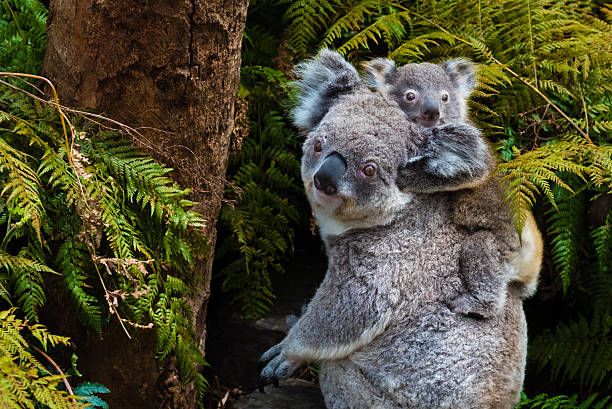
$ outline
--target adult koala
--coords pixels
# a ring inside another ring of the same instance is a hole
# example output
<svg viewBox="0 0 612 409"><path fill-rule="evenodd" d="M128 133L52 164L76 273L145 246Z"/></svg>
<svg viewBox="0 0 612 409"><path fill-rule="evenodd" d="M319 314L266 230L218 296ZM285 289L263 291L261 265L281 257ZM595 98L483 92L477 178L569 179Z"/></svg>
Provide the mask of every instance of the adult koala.
<svg viewBox="0 0 612 409"><path fill-rule="evenodd" d="M320 384L328 408L471 408L512 408L519 398L524 372L526 345L526 327L521 299L510 285L500 313L483 320L452 312L448 305L464 291L460 273L461 244L465 233L450 221L450 192L426 194L401 192L402 172L428 136L425 130L410 122L399 107L364 86L354 68L331 52L323 52L316 58L302 67L302 101L295 114L296 123L308 132L303 148L302 175L309 200L321 227L329 262L326 276L304 313L291 329L285 339L262 355L261 386L286 378L304 361L321 360ZM460 140L479 135L476 129L467 125L445 128Z"/></svg>

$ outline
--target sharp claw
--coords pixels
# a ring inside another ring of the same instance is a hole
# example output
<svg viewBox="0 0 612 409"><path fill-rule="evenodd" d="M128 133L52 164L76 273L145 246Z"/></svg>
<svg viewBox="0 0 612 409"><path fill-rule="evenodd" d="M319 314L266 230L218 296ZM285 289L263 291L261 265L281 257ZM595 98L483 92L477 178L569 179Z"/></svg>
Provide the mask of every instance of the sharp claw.
<svg viewBox="0 0 612 409"><path fill-rule="evenodd" d="M278 388L279 386L279 381L278 379L274 379L273 381L273 385Z"/></svg>

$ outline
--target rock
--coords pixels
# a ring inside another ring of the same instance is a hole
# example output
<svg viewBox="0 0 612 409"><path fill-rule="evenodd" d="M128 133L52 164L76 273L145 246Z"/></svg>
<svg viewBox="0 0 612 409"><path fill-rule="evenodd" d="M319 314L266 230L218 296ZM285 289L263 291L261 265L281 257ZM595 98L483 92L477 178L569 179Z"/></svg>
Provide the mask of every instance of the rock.
<svg viewBox="0 0 612 409"><path fill-rule="evenodd" d="M325 409L325 405L319 387L313 383L300 379L291 378L281 382L278 388L271 385L265 388L266 394L262 393L257 390L240 400L233 403L231 408L238 409Z"/></svg>

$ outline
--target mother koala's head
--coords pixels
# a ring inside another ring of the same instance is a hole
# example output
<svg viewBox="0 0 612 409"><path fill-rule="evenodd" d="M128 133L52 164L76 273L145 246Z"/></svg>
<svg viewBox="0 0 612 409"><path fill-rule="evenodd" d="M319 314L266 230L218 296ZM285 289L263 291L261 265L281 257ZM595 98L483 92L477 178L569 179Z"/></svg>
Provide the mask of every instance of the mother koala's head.
<svg viewBox="0 0 612 409"><path fill-rule="evenodd" d="M417 126L410 122L398 106L389 102L378 93L371 91L362 81L354 67L335 51L323 50L318 56L298 66L297 71L299 79L296 83L299 90L298 104L293 112L294 124L306 133L302 159L302 177L308 198L319 223L323 237L339 234L351 228L364 228L390 223L394 217L411 199L411 195L400 192L396 182L398 171L414 155L422 137Z"/></svg>

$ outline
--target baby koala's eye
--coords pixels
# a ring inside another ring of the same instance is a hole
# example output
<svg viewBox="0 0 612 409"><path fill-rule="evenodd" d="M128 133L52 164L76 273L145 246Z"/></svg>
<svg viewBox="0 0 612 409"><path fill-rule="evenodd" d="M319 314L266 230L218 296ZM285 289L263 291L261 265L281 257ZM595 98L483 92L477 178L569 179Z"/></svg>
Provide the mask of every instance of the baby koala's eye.
<svg viewBox="0 0 612 409"><path fill-rule="evenodd" d="M416 98L416 94L414 92L410 91L408 91L405 95L405 99L408 101L412 101Z"/></svg>
<svg viewBox="0 0 612 409"><path fill-rule="evenodd" d="M449 98L448 94L444 93L441 98L443 102L448 102Z"/></svg>
<svg viewBox="0 0 612 409"><path fill-rule="evenodd" d="M363 174L369 177L370 177L374 176L376 172L376 168L374 165L370 164L367 164L362 170Z"/></svg>

